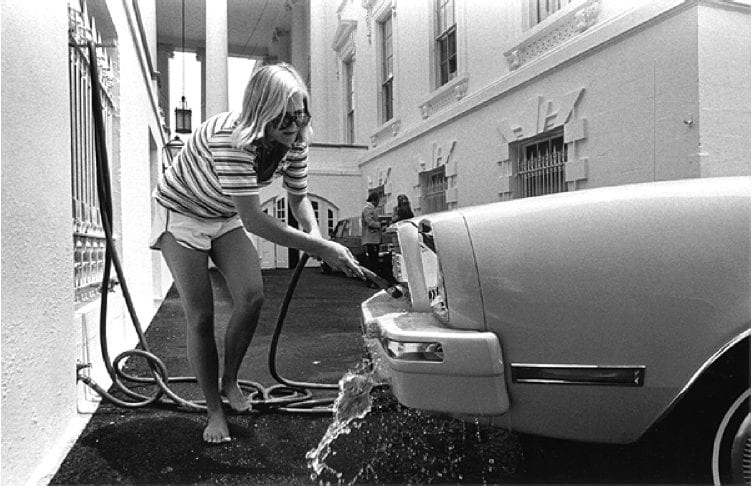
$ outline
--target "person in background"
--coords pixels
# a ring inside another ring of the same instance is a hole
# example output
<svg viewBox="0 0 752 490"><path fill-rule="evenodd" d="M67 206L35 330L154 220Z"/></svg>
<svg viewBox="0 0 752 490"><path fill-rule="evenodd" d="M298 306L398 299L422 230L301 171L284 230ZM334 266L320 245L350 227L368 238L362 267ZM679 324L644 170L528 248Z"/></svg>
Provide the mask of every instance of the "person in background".
<svg viewBox="0 0 752 490"><path fill-rule="evenodd" d="M371 192L368 196L361 217L361 242L365 248L366 252L366 267L376 273L378 269L379 250L381 242L381 225L378 214L377 208L381 199L377 192ZM366 284L370 287L377 287L370 279Z"/></svg>
<svg viewBox="0 0 752 490"><path fill-rule="evenodd" d="M258 254L246 231L283 246L302 250L313 256L321 256L331 267L365 279L358 263L345 246L322 238L307 194L308 142L311 135L308 88L292 66L285 63L260 67L246 85L241 113L227 112L211 117L197 128L173 163L163 174L153 194L157 204L150 246L161 251L174 280L187 320L187 355L205 399L209 420L202 437L208 444L231 441L222 401L224 395L231 408L238 412L249 411L252 406L238 385L238 371L257 327L264 298L262 277ZM214 327L214 303L208 263L210 257L225 279L233 300L233 310L225 333L223 368L221 376ZM278 177L282 178L290 206L303 231L291 227L262 211L258 192Z"/></svg>
<svg viewBox="0 0 752 490"><path fill-rule="evenodd" d="M402 220L407 219L414 217L414 214L411 208L409 199L406 195L400 194L397 198L397 206L395 206L391 223L395 223Z"/></svg>

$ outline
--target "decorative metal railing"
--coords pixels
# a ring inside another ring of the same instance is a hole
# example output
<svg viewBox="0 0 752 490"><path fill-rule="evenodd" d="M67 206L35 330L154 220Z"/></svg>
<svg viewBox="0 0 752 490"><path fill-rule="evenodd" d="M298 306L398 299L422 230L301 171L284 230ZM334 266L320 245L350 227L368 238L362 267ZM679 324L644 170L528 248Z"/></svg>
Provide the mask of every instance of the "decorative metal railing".
<svg viewBox="0 0 752 490"><path fill-rule="evenodd" d="M565 164L567 160L566 150L561 151L555 151L519 161L517 169L516 180L517 190L516 197L530 197L566 191L565 170Z"/></svg>
<svg viewBox="0 0 752 490"><path fill-rule="evenodd" d="M69 70L70 92L72 190L72 219L73 227L75 300L77 304L98 297L104 265L106 242L99 210L96 183L95 141L92 108L92 81L90 75L89 63L93 61L97 63L99 73L108 151L111 147L114 105L111 93L114 83L112 64L102 44L102 39L96 28L94 19L89 16L85 2L70 0L69 5ZM97 60L90 60L86 43L93 39L97 45Z"/></svg>
<svg viewBox="0 0 752 490"><path fill-rule="evenodd" d="M423 188L423 194L421 210L424 213L429 213L443 211L447 209L446 196L446 192L448 187L446 177L445 168L443 165L430 171L425 172L421 174L421 184Z"/></svg>

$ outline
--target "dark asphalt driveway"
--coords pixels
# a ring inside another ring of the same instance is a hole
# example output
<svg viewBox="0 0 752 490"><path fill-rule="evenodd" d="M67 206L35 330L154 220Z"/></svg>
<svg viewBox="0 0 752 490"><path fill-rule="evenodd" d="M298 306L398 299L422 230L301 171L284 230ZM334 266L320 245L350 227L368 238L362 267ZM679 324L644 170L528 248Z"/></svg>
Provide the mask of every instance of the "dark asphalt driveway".
<svg viewBox="0 0 752 490"><path fill-rule="evenodd" d="M51 485L307 485L320 483L369 484L695 484L684 471L664 468L660 455L644 445L621 447L572 443L518 435L502 430L436 417L399 406L386 388L375 392L373 411L333 444L327 464L341 475L327 473L313 480L304 455L318 445L331 420L330 416L254 412L248 415L230 415L231 444L207 445L200 440L205 418L200 414L165 408L120 409L108 404L101 405L51 481ZM279 343L278 372L289 379L335 384L343 373L356 367L365 356L360 333L359 303L374 293L361 282L341 275L323 275L316 269L306 269L301 276ZM266 302L259 327L241 371L241 377L269 386L275 383L267 368L268 348L276 319L292 270L264 271ZM184 315L174 290L169 293L147 332L148 345L165 362L170 377L191 375L185 355ZM218 341L221 347L223 327L230 312L230 299L220 274L214 273ZM194 384L176 386L176 391L188 399L201 398Z"/></svg>

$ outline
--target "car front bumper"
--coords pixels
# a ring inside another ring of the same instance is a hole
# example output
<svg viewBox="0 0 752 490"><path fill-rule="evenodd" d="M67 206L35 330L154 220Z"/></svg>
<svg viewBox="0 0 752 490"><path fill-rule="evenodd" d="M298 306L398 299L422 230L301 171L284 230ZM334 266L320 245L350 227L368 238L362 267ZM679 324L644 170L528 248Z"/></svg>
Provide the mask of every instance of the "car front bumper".
<svg viewBox="0 0 752 490"><path fill-rule="evenodd" d="M504 414L509 408L509 399L505 382L503 359L498 337L494 333L446 328L433 314L412 312L409 299L404 298L396 300L382 290L361 304L363 330L366 344L372 356L376 373L390 385L399 402L407 407L445 413L484 416ZM440 346L440 360L435 356L401 356L398 351L404 346Z"/></svg>

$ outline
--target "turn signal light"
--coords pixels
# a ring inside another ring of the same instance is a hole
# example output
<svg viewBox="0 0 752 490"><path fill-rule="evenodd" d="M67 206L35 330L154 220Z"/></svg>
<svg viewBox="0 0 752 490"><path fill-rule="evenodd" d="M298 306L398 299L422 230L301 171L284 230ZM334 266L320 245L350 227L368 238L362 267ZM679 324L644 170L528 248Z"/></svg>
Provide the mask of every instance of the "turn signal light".
<svg viewBox="0 0 752 490"><path fill-rule="evenodd" d="M444 356L442 345L437 342L402 342L386 338L382 340L382 344L389 357L399 360L411 361L434 362L443 362Z"/></svg>

